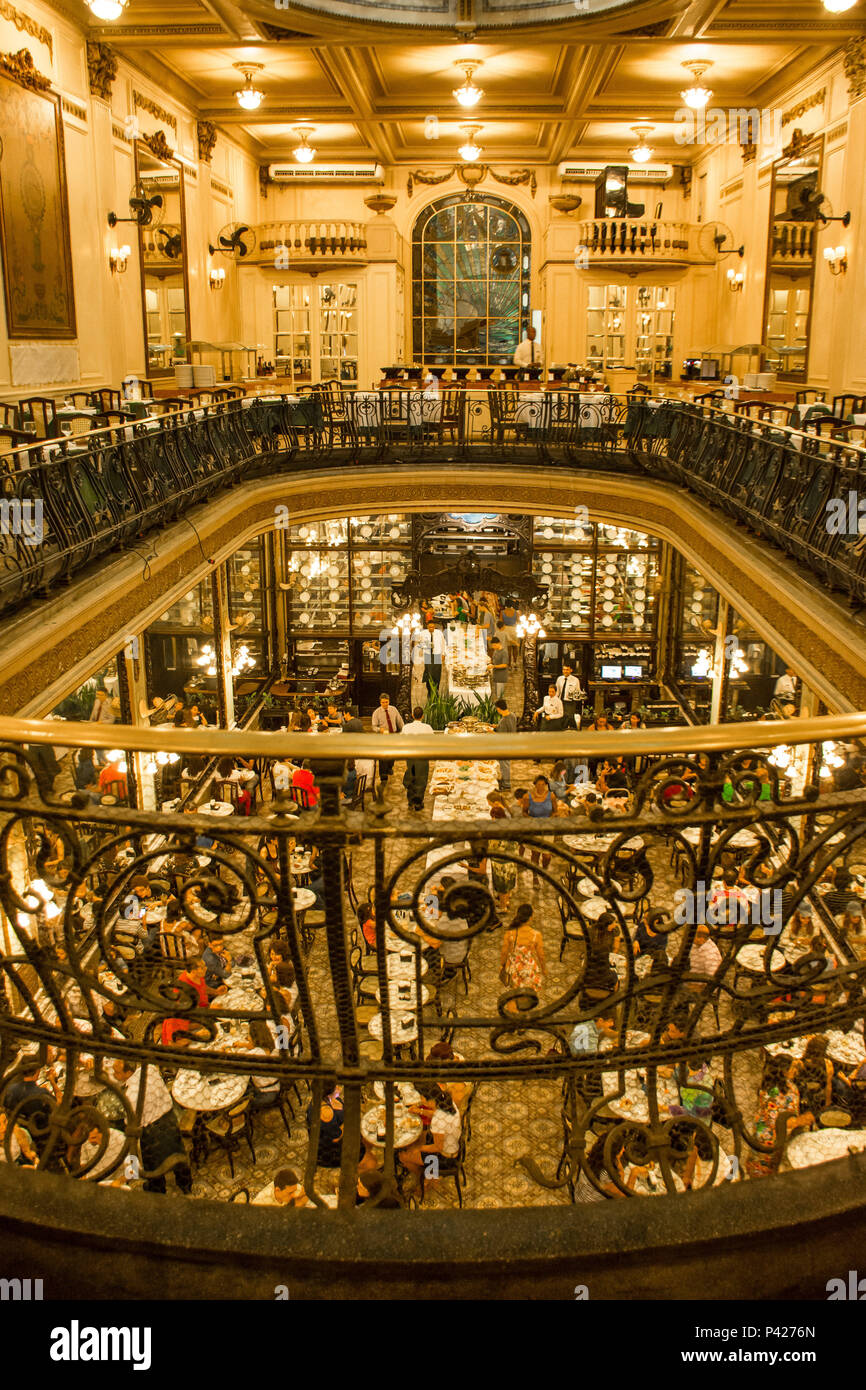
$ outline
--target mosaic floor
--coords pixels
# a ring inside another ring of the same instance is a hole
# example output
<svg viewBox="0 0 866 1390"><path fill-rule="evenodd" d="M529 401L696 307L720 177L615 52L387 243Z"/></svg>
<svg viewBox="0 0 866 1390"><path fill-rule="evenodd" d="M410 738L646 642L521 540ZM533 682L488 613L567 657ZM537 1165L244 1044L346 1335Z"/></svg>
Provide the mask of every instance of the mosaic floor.
<svg viewBox="0 0 866 1390"><path fill-rule="evenodd" d="M481 1083L472 1110L472 1135L467 1151L464 1205L472 1208L569 1203L567 1188L553 1191L538 1186L515 1161L528 1154L547 1176L554 1177L562 1148L560 1083L532 1081L515 1083ZM252 1163L245 1144L236 1158L234 1178L224 1155L213 1152L195 1173L194 1195L225 1200L245 1188L254 1197L284 1165L302 1173L306 1162L307 1137L303 1114L308 1098L305 1092L289 1139L277 1113L268 1112L256 1118L256 1164ZM567 947L563 963L559 963L560 919L552 887L523 872L510 904L508 918L521 901L530 901L536 910L533 924L543 933L548 969L541 1000L552 998L573 981L579 947ZM466 995L458 982L458 1011L462 1014L491 1013L502 987L499 980L501 932L483 933L473 940L469 960L472 978ZM758 1052L738 1055L735 1078L736 1099L747 1117L753 1116L761 1063ZM666 852L650 851L655 878L651 905L669 909L676 886ZM323 937L318 935L308 961L313 998L329 1000L331 995ZM372 847L355 848L353 871L356 892L361 893L372 880ZM426 1192L424 1208L454 1206L457 1200L453 1182L448 1178ZM401 781L402 767L398 762L386 790L386 804L397 812L406 809ZM510 708L522 709L522 669L512 673L507 691ZM536 764L514 761L512 783L514 787L529 786ZM327 1007L318 1014L323 1037L336 1037L336 1017ZM395 841L388 846L386 871L405 853L406 841ZM337 1175L319 1169L318 1190L334 1190ZM454 1046L466 1056L472 1056L472 1035L458 1034ZM723 1144L730 1143L730 1132L719 1129L716 1133ZM425 1033L428 1048L438 1035ZM713 1071L721 1076L721 1064L714 1060Z"/></svg>

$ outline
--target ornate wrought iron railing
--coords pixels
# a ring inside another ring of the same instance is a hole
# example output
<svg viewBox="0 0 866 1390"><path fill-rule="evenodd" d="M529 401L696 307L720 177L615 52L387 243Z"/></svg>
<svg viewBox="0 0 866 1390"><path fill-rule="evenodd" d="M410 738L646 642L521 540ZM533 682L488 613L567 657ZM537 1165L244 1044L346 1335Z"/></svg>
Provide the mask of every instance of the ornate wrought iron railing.
<svg viewBox="0 0 866 1390"><path fill-rule="evenodd" d="M246 398L66 439L43 441L5 456L0 478L0 613L47 593L102 556L135 544L144 533L170 523L220 490L257 477L332 467L438 462L449 467L538 463L556 467L611 470L679 482L793 555L819 577L861 602L866 592L866 556L858 527L860 486L866 472L866 449L842 441L734 416L708 406L574 391L443 390L433 397L398 389L354 393L325 388L302 397Z"/></svg>
<svg viewBox="0 0 866 1390"><path fill-rule="evenodd" d="M345 757L381 757L387 744L373 735L340 735L337 744L302 736L208 732L210 752L260 759L313 754L321 805L308 812L279 797L249 818L164 814L96 804L84 793L54 798L35 750L45 743L102 747L119 735L90 726L3 720L0 779L2 944L0 959L0 1100L7 1160L21 1144L40 1167L85 1179L118 1173L138 1152L150 1076L177 1085L178 1068L224 1103L226 1086L240 1105L254 1076L309 1100L310 1132L298 1159L309 1200L323 1206L321 1108L336 1079L342 1087L343 1123L337 1201L353 1209L362 1141L384 1177L376 1200L408 1201L405 1136L422 1128L402 1086L459 1088L459 1149L436 1163L471 1199L473 1150L494 1148L511 1103L521 1097L528 1120L509 1152L533 1183L525 1202L599 1196L607 1185L627 1196L710 1185L724 1175L776 1171L789 1152L790 1097L760 1112L761 1065L775 1048L801 1053L806 1038L823 1032L840 1071L862 1060L866 944L848 933L818 891L829 865L858 864L866 823L866 792L820 792L816 759L796 796L768 755L773 747L866 735L863 715L806 721L610 734L393 737L393 756L456 761L451 773L454 819L406 817L377 800L364 812L349 810L339 796ZM493 758L545 760L557 753L578 766L621 754L643 765L630 797L579 803L569 817L489 819L461 811L460 794ZM223 937L236 961L229 992L202 1008L181 946L146 945L138 916L142 875L171 884L190 932ZM535 905L547 955L546 974L506 944L500 893L508 881L515 896ZM297 842L319 852L321 911L312 917L297 907ZM128 729L121 740L129 749L201 752L201 734ZM36 1051L54 1069L55 1100L18 1089ZM275 946L294 966L298 1000L290 1008L274 982L269 956ZM352 905L369 890L374 908L372 950L367 954ZM866 1126L862 1096L856 1086L824 1108L842 1107L855 1130ZM273 1046L251 1058L233 1044L269 1024ZM119 1060L145 1069L135 1102L114 1071ZM554 1126L554 1159L539 1162L535 1125ZM452 948L468 942L471 980L463 980ZM722 866L733 868L740 887L718 884ZM482 1133L476 1103L493 1102ZM807 902L817 925L801 936ZM694 954L707 933L717 952ZM177 1154L160 1171L186 1162Z"/></svg>

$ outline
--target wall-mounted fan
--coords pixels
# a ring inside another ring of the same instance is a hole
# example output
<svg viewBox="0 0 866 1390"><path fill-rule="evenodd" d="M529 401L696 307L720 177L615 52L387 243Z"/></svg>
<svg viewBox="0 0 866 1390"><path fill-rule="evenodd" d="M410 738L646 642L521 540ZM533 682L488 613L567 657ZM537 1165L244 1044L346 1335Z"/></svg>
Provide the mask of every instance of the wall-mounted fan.
<svg viewBox="0 0 866 1390"><path fill-rule="evenodd" d="M183 241L182 232L178 229L159 228L156 233L157 241L157 250L169 260L180 260L183 252Z"/></svg>
<svg viewBox="0 0 866 1390"><path fill-rule="evenodd" d="M834 215L833 208L826 195L818 194L820 205L815 207L815 219L823 225L833 222L840 222L845 228L850 225L852 215L850 209L840 215Z"/></svg>
<svg viewBox="0 0 866 1390"><path fill-rule="evenodd" d="M212 256L218 252L231 258L238 260L250 257L256 246L256 234L249 225L240 223L230 223L223 227L218 234L215 245L209 245L209 251Z"/></svg>
<svg viewBox="0 0 866 1390"><path fill-rule="evenodd" d="M130 216L122 218L112 211L108 215L108 224L112 227L124 222L134 223L140 227L158 227L164 217L164 200L161 192L152 193L141 183L136 183L129 196L129 204Z"/></svg>
<svg viewBox="0 0 866 1390"><path fill-rule="evenodd" d="M719 261L723 257L730 254L734 254L741 258L744 256L744 245L736 246L731 229L721 222L709 222L702 225L698 238L698 249L707 260Z"/></svg>

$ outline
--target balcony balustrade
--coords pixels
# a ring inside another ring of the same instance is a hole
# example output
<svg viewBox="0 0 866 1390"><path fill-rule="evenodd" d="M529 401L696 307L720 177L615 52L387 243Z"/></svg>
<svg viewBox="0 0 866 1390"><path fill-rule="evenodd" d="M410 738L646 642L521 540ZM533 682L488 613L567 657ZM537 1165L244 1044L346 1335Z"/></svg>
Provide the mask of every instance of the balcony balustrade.
<svg viewBox="0 0 866 1390"><path fill-rule="evenodd" d="M413 758L448 760L638 757L643 768L626 800L574 807L568 818L488 820L456 806L453 819L402 817L379 799L363 813L340 802L344 759L382 756L382 737L348 734L312 755L322 802L309 812L278 795L251 817L214 818L205 799L192 815L96 804L83 791L63 800L53 795L37 750L52 744L187 754L202 749L197 732L0 720L3 939L0 951L0 1106L6 1109L5 1155L11 1159L16 1123L25 1125L39 1170L91 1182L120 1172L137 1153L138 1110L114 1073L115 1060L160 1070L170 1081L244 1095L254 1076L313 1103L302 1178L309 1199L327 1221L332 1203L320 1162L319 1107L337 1077L343 1089L344 1123L336 1204L352 1216L362 1136L379 1156L387 1196L405 1205L406 1176L397 1159L413 1122L406 1096L435 1082L459 1089L460 1151L443 1169L471 1203L471 1157L495 1140L472 1126L476 1098L490 1087L500 1116L532 1087L531 1113L561 1126L558 1163L539 1162L529 1134L512 1159L530 1181L525 1200L573 1200L576 1183L599 1191L599 1175L587 1155L604 1135L610 1181L631 1200L706 1188L733 1174L753 1178L799 1165L803 1146L784 1124L760 1130L743 1096L756 1085L755 1058L783 1050L799 1055L808 1035L827 1034L830 1057L847 1070L862 1059L866 945L839 927L821 892L828 867L858 860L866 825L866 793L821 791L819 755L795 789L772 750L866 735L866 716L609 734L427 735L411 740ZM495 977L504 925L486 877L466 876L464 861L527 870L526 852L560 912L544 982ZM186 958L180 937L171 952L146 944L137 894L142 874L168 881L180 900L187 928L222 936L240 972L206 1009L180 977ZM310 757L310 736L208 731L209 753L258 760ZM57 1089L34 1120L32 1103L7 1098L23 1071L19 1055L52 1047ZM474 971L488 983L445 990L429 939L468 943ZM319 853L324 910L305 917L297 886L294 842ZM352 909L364 850L373 888L374 937L366 947ZM273 946L293 963L299 998L289 1018L268 966ZM252 1058L233 1044L254 1024L270 1025L277 1046ZM719 962L706 969L692 952L707 923ZM717 870L731 861L740 867L739 889L719 896ZM866 1094L849 1099L851 1130L866 1128ZM636 929L649 918L662 950L639 949ZM576 1028L604 1023L596 1045L575 1043ZM184 1036L163 1041L166 1019L187 1026ZM433 914L431 888L454 875ZM629 1164L644 1173L636 1187L623 1176ZM408 740L394 735L394 756L406 756ZM195 836L214 844L196 862ZM429 1055L444 1037L455 1056ZM814 914L807 940L799 909ZM101 1136L82 1152L81 1135Z"/></svg>
<svg viewBox="0 0 866 1390"><path fill-rule="evenodd" d="M294 268L312 263L361 264L367 260L366 224L358 222L315 220L296 220L285 222L263 223L254 228L256 235L256 249L245 259L244 264L270 265L280 269Z"/></svg>
<svg viewBox="0 0 866 1390"><path fill-rule="evenodd" d="M302 396L234 400L18 449L4 457L0 501L0 613L53 590L89 564L241 481L297 471L424 463L441 467L535 465L559 469L600 470L676 483L777 546L824 583L860 603L866 602L866 551L849 499L866 496L866 449L829 434L811 433L717 408L718 402L701 404L616 396L601 392L443 389L435 398L400 389L352 393L324 387ZM844 525L835 515L844 504Z"/></svg>
<svg viewBox="0 0 866 1390"><path fill-rule="evenodd" d="M675 266L709 262L711 258L701 252L697 243L701 225L685 222L644 218L613 219L597 218L583 220L577 224L575 259L585 257L587 265L615 267L630 263L663 266Z"/></svg>

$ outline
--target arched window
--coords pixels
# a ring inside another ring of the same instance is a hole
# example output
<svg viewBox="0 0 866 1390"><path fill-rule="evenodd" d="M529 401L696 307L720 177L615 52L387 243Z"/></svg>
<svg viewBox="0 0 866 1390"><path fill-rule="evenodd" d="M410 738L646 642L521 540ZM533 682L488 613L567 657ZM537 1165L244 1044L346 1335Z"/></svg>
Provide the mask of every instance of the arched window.
<svg viewBox="0 0 866 1390"><path fill-rule="evenodd" d="M428 363L497 365L509 363L530 317L530 231L526 217L517 207L495 196L474 193L470 196L455 194L435 201L420 213L413 231L413 344L415 361Z"/></svg>

